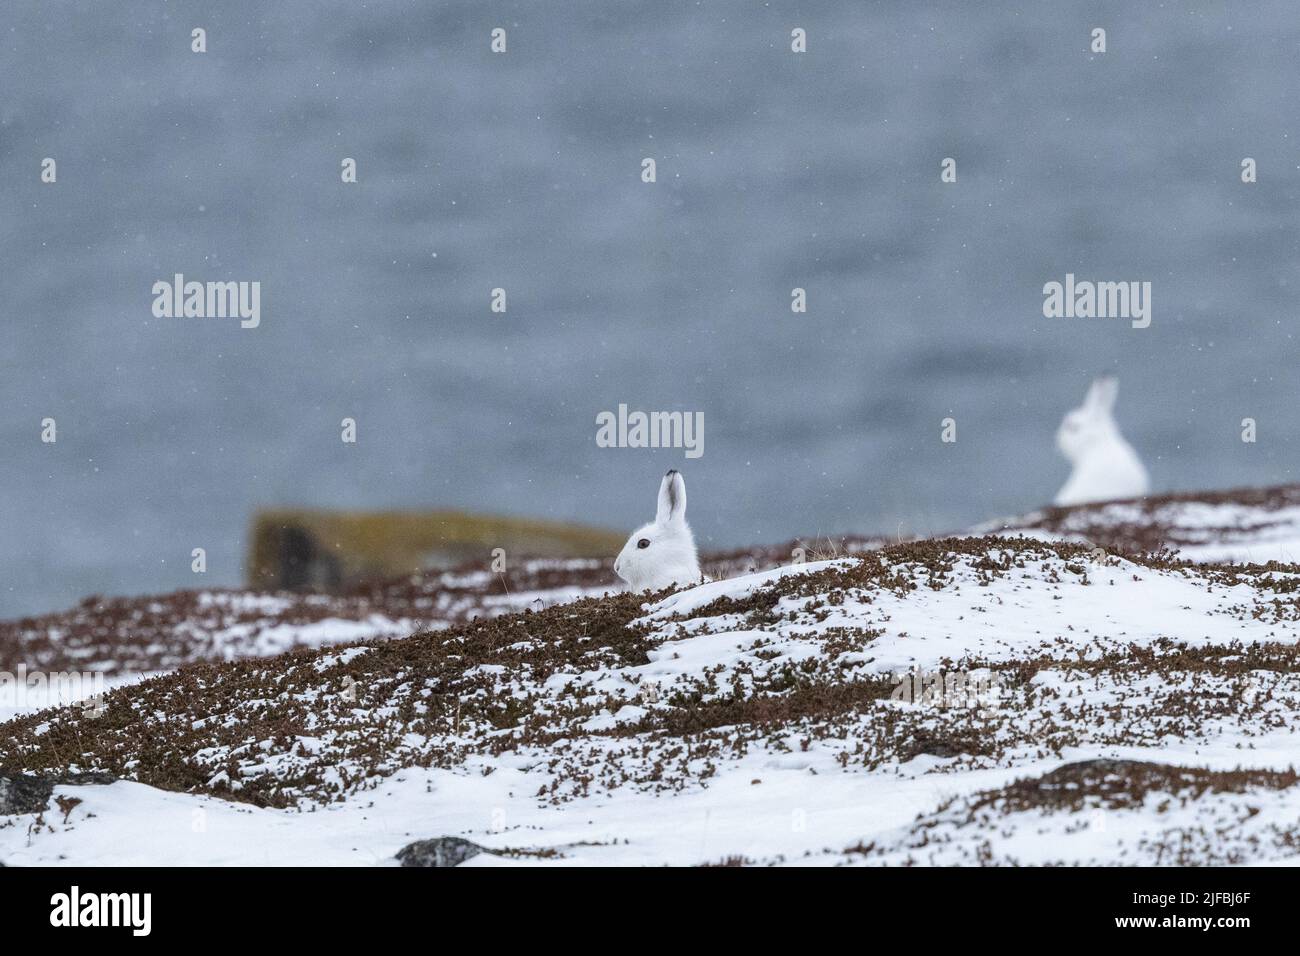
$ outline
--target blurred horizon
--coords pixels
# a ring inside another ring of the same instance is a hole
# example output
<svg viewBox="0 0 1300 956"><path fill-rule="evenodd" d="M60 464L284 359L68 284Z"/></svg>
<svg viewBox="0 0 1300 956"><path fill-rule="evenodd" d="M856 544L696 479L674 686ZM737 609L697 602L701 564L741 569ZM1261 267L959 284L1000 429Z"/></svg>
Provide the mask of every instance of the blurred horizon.
<svg viewBox="0 0 1300 956"><path fill-rule="evenodd" d="M0 38L0 234L5 252L0 475L0 619L58 609L88 596L241 585L249 527L258 508L447 509L575 522L627 532L653 517L660 474L674 466L687 478L690 520L702 551L816 536L945 532L1048 505L1070 472L1052 436L1098 373L1119 376L1118 423L1151 472L1154 493L1292 482L1300 433L1293 371L1300 243L1300 23L1291 4L1088 5L834 3L780 10L747 2L573 3L558 11L520 2L290 2L239 9L147 0L122 8L51 2L8 5ZM1152 322L1043 318L1043 284L1066 277L1152 283ZM153 317L153 283L179 273L198 281L260 281L261 325L241 330L238 319ZM597 447L597 415L619 407L704 413L704 451ZM1107 53L1088 52L1091 28L1107 29ZM808 53L790 52L792 28L808 31ZM190 572L192 548L206 548L208 573ZM207 30L207 53L190 52L191 28ZM508 53L488 49L494 27L507 29ZM340 442L341 419L356 419L357 444ZM939 182L943 158L956 158L957 183ZM57 160L57 183L40 182L42 158ZM1240 182L1243 158L1258 162L1258 183ZM490 311L492 289L507 289L508 312ZM340 182L343 158L357 160L357 183ZM790 311L794 287L807 289L808 312ZM1258 442L1240 441L1244 417L1258 421ZM657 183L641 182L642 158L656 159ZM44 418L57 420L57 443L39 440ZM939 441L946 417L957 421L957 442Z"/></svg>

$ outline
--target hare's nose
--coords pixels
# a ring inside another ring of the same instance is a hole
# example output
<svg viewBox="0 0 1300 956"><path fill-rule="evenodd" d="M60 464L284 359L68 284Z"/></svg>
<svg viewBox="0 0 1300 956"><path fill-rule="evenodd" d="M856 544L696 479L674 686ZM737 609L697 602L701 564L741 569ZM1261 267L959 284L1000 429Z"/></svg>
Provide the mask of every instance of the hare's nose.
<svg viewBox="0 0 1300 956"><path fill-rule="evenodd" d="M620 570L620 562L618 558L614 561L613 568L617 574Z"/></svg>

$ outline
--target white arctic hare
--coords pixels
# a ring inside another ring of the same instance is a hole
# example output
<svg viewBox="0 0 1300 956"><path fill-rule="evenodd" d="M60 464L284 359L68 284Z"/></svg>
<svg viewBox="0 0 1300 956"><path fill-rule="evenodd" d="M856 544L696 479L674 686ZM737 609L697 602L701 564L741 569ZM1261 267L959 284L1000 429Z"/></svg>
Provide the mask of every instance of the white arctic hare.
<svg viewBox="0 0 1300 956"><path fill-rule="evenodd" d="M686 499L684 480L676 470L670 470L664 477L659 491L657 513L654 521L634 531L614 562L614 571L635 591L657 590L676 585L681 586L699 583L702 579L693 535L685 519Z"/></svg>
<svg viewBox="0 0 1300 956"><path fill-rule="evenodd" d="M1149 487L1148 473L1130 444L1123 438L1112 414L1118 391L1118 380L1111 375L1094 380L1082 405L1066 414L1056 434L1057 447L1073 466L1071 475L1056 497L1055 504L1059 506L1137 497L1147 494Z"/></svg>

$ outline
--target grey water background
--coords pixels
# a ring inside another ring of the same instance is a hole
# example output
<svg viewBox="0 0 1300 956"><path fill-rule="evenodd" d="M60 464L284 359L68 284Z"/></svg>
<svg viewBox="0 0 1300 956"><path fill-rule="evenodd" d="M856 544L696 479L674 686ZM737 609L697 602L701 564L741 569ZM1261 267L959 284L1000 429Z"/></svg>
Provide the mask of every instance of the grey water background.
<svg viewBox="0 0 1300 956"><path fill-rule="evenodd" d="M629 528L651 517L661 471L684 469L694 530L704 548L844 532L938 532L1047 503L1069 472L1052 445L1055 426L1100 371L1120 374L1119 420L1163 491L1292 481L1299 434L1294 333L1300 241L1300 21L1292 3L988 3L494 2L64 3L6 2L0 19L0 617L58 608L85 596L240 583L249 518L258 506L473 509ZM261 281L262 327L241 331L236 320L153 318L151 284L179 272L191 279ZM1065 277L1153 282L1153 324L1143 331L1117 320L1042 318L1042 284ZM595 416L618 406L705 412L705 454L595 447ZM1108 29L1108 53L1087 52L1093 26ZM190 573L191 548L208 549L208 575ZM808 53L790 53L791 28L808 30ZM508 290L507 314L488 311L493 287ZM489 32L508 30L508 54L490 53ZM45 156L58 160L58 184L38 181ZM359 183L340 183L342 158L357 159ZM1257 159L1259 183L1241 184L1240 161ZM359 422L355 447L338 438L344 416ZM958 183L940 184L940 161L957 159ZM208 53L189 52L194 26L208 30ZM58 443L40 443L42 418L58 420ZM790 312L794 286L808 289L809 312ZM1259 421L1256 445L1239 440L1243 417ZM658 183L639 181L645 156L658 161ZM940 442L940 421L956 419L958 442Z"/></svg>

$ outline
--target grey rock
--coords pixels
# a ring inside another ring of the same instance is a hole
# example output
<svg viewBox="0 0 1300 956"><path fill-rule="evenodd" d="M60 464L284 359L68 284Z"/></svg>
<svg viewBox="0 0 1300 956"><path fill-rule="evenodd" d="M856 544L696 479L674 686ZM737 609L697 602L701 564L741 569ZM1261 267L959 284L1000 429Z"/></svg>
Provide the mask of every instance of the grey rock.
<svg viewBox="0 0 1300 956"><path fill-rule="evenodd" d="M408 845L395 855L404 867L454 867L482 853L494 854L495 852L464 839L453 837L441 837L415 842Z"/></svg>
<svg viewBox="0 0 1300 956"><path fill-rule="evenodd" d="M47 809L55 787L63 785L104 785L112 783L117 778L105 773L69 773L38 775L0 772L0 815L39 813Z"/></svg>

